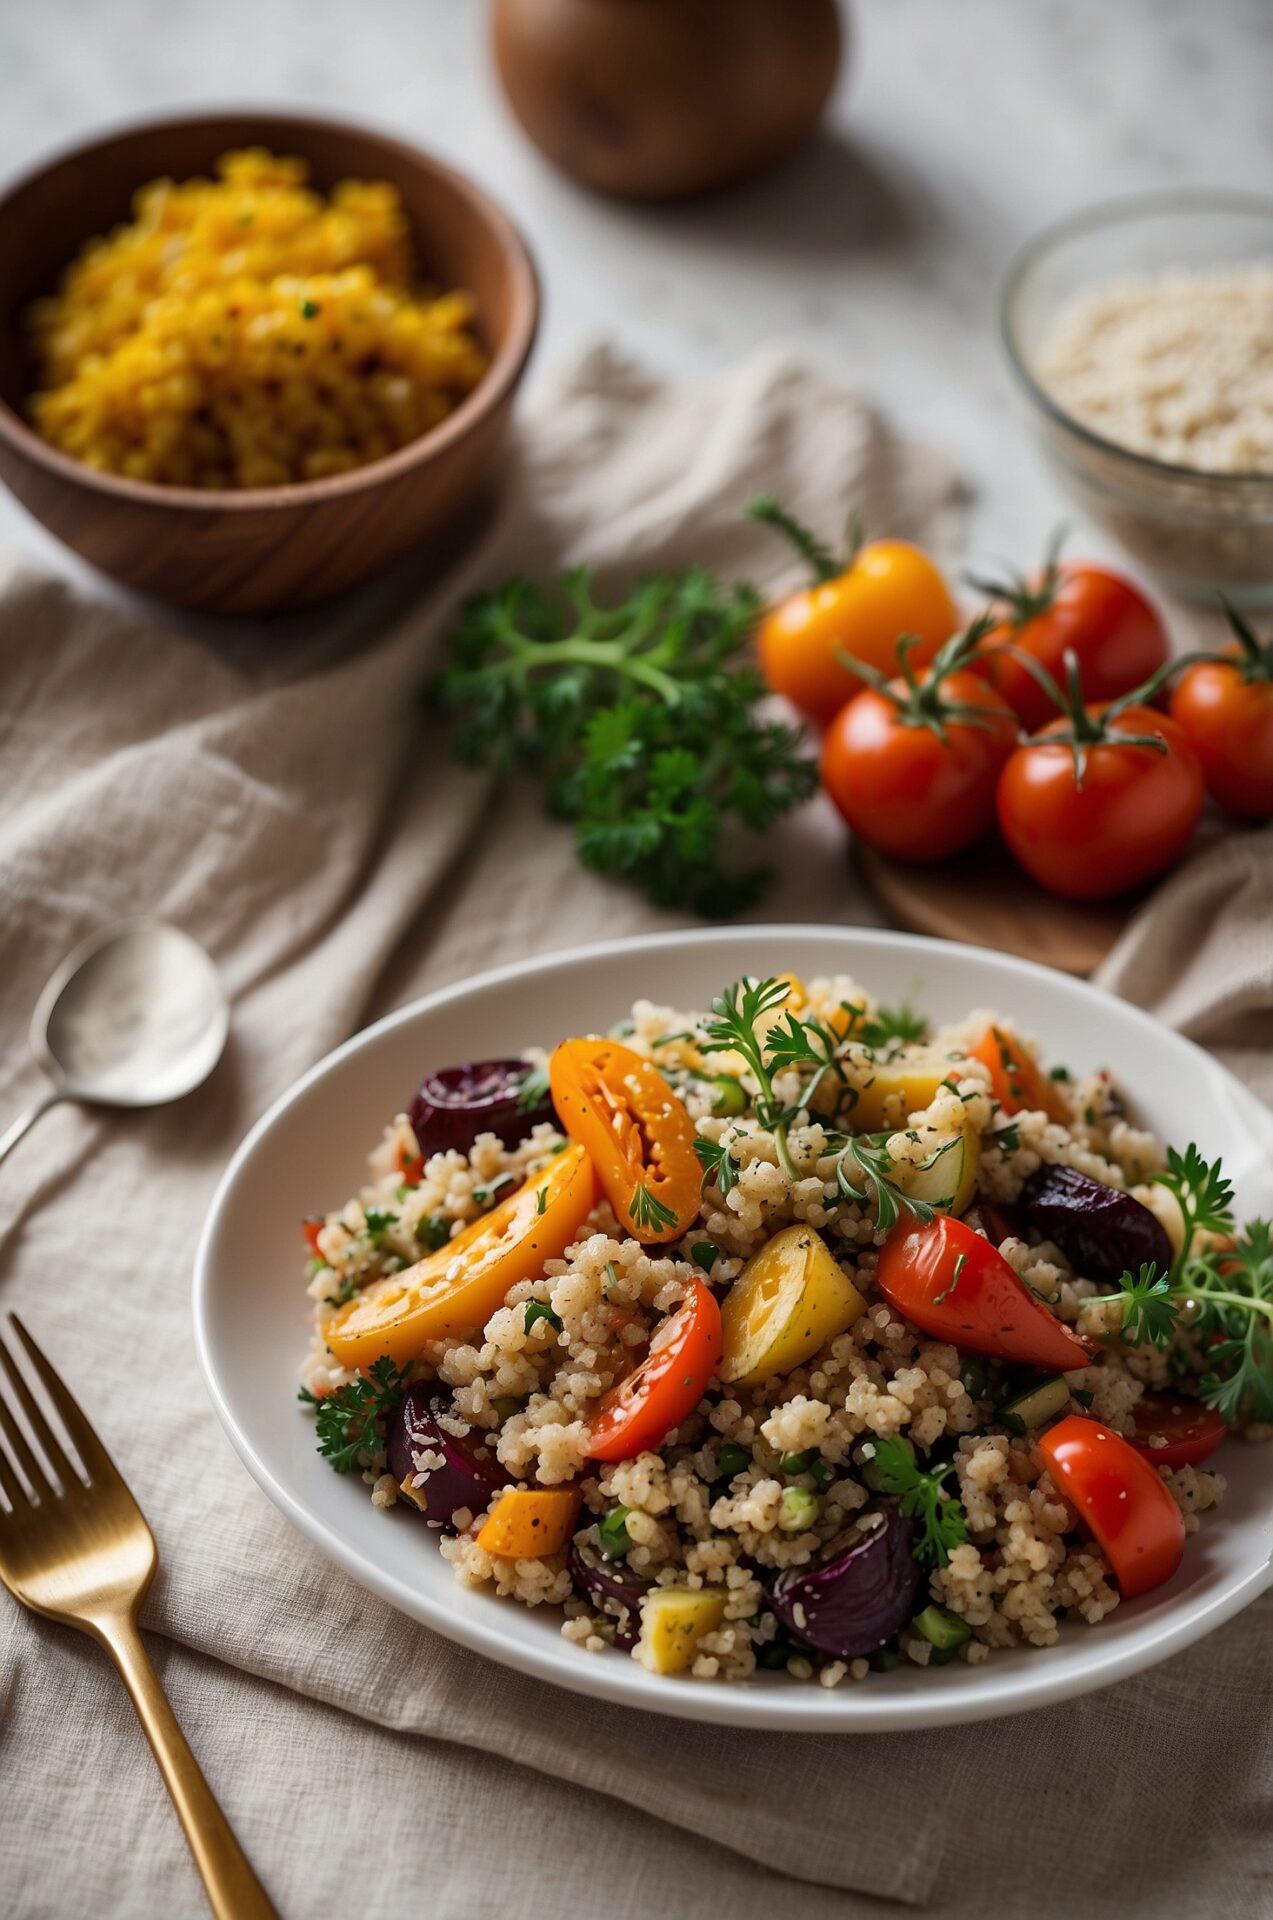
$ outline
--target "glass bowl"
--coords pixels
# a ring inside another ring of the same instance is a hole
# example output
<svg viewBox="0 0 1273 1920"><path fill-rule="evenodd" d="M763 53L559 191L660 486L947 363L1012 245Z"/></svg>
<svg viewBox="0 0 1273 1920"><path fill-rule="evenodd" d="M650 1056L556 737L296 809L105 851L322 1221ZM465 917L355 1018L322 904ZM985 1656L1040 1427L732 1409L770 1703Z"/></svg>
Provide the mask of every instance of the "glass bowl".
<svg viewBox="0 0 1273 1920"><path fill-rule="evenodd" d="M1138 195L1101 205L1049 227L1016 257L1005 282L1000 314L1003 339L1047 457L1063 484L1086 514L1109 531L1165 587L1188 597L1213 601L1220 590L1241 606L1273 606L1273 473L1220 473L1175 465L1120 446L1081 424L1049 393L1037 369L1059 314L1078 294L1124 275L1260 263L1273 265L1273 200L1256 194L1207 190Z"/></svg>

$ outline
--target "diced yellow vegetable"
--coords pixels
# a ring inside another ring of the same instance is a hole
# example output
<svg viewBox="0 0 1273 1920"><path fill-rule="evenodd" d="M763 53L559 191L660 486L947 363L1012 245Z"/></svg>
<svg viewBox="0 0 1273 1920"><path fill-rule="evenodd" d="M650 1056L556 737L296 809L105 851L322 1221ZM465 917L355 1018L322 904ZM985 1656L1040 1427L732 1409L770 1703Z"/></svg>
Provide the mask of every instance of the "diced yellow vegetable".
<svg viewBox="0 0 1273 1920"><path fill-rule="evenodd" d="M877 1131L890 1125L897 1126L911 1114L928 1107L953 1071L952 1062L943 1055L912 1055L893 1061L883 1060L875 1062L870 1083L860 1090L859 1098L852 1110L850 1124L856 1132Z"/></svg>
<svg viewBox="0 0 1273 1920"><path fill-rule="evenodd" d="M543 1558L563 1550L571 1536L579 1510L581 1495L577 1488L512 1490L502 1493L477 1536L477 1544L495 1558Z"/></svg>
<svg viewBox="0 0 1273 1920"><path fill-rule="evenodd" d="M748 1385L792 1371L859 1318L867 1303L814 1229L796 1224L779 1232L754 1255L732 1286L721 1307L723 1347L719 1376L726 1383Z"/></svg>
<svg viewBox="0 0 1273 1920"><path fill-rule="evenodd" d="M970 1205L976 1192L980 1161L980 1137L969 1127L952 1131L932 1131L921 1134L920 1141L924 1156L921 1161L904 1161L898 1164L893 1176L895 1184L906 1194L940 1211L959 1215Z"/></svg>
<svg viewBox="0 0 1273 1920"><path fill-rule="evenodd" d="M720 1589L702 1590L672 1587L653 1588L641 1601L642 1622L639 1643L643 1664L656 1673L669 1674L685 1671L692 1665L700 1639L723 1624L726 1597Z"/></svg>

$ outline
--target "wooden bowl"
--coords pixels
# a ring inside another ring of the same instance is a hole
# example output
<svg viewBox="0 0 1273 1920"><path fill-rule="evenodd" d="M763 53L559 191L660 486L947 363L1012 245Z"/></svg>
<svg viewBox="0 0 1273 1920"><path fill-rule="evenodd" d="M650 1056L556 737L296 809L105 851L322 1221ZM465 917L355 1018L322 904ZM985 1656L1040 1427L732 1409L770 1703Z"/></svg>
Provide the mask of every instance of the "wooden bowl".
<svg viewBox="0 0 1273 1920"><path fill-rule="evenodd" d="M483 191L438 160L381 133L321 117L247 111L145 123L76 148L18 181L0 202L0 476L37 519L86 560L133 588L180 605L226 613L276 612L323 600L363 582L434 535L471 503L492 471L537 328L538 294L534 265L514 225ZM140 482L95 471L49 446L27 423L23 408L34 378L21 323L30 299L50 290L83 243L128 217L132 193L151 178L205 175L223 151L256 145L307 159L315 186L326 191L341 177L385 180L397 187L412 224L421 271L441 286L468 288L478 304L477 330L492 362L482 382L440 426L390 455L346 474L287 486L219 493Z"/></svg>

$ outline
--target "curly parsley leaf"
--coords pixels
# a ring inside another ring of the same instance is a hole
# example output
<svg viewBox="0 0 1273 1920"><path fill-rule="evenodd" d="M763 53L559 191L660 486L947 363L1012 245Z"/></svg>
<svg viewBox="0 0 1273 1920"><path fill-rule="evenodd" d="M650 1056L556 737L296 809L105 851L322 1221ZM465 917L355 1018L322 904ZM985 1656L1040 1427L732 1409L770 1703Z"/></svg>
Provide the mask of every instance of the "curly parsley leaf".
<svg viewBox="0 0 1273 1920"><path fill-rule="evenodd" d="M524 1316L524 1330L528 1334L539 1321L547 1321L558 1332L563 1331L563 1321L550 1304L533 1298L525 1303Z"/></svg>
<svg viewBox="0 0 1273 1920"><path fill-rule="evenodd" d="M1166 1187L1176 1196L1185 1224L1185 1245L1187 1249L1196 1231L1223 1234L1230 1232L1233 1226L1233 1188L1223 1173L1220 1159L1208 1165L1196 1145L1191 1143L1182 1154L1171 1148L1166 1149L1167 1169L1154 1177L1156 1182Z"/></svg>
<svg viewBox="0 0 1273 1920"><path fill-rule="evenodd" d="M543 780L550 812L573 823L582 864L632 883L658 905L727 918L754 903L769 875L737 855L742 845L809 797L817 789L817 763L802 751L802 730L760 716L764 682L740 659L761 607L752 587L724 585L700 568L641 581L614 606L597 600L590 571L581 568L544 587L517 578L469 603L450 640L450 662L432 688L454 722L453 745L459 757L500 770L527 765Z"/></svg>
<svg viewBox="0 0 1273 1920"><path fill-rule="evenodd" d="M1125 1344L1134 1348L1149 1343L1164 1348L1171 1342L1179 1323L1179 1304L1172 1298L1170 1278L1151 1263L1142 1264L1136 1277L1129 1272L1124 1274L1121 1289L1115 1297L1122 1305L1122 1323L1120 1337Z"/></svg>
<svg viewBox="0 0 1273 1920"><path fill-rule="evenodd" d="M903 1436L897 1435L873 1441L874 1450L864 1476L877 1492L898 1496L901 1512L915 1522L914 1557L929 1566L945 1566L954 1548L968 1539L965 1513L958 1498L943 1491L943 1483L955 1469L953 1461L929 1470L919 1466L912 1444Z"/></svg>
<svg viewBox="0 0 1273 1920"><path fill-rule="evenodd" d="M643 1228L654 1233L665 1232L676 1225L677 1213L662 1203L644 1182L637 1182L628 1209L629 1217L635 1229Z"/></svg>
<svg viewBox="0 0 1273 1920"><path fill-rule="evenodd" d="M398 1368L388 1356L381 1356L364 1374L321 1398L302 1388L297 1396L302 1403L316 1409L317 1448L338 1473L348 1473L360 1464L363 1457L373 1455L382 1444L381 1422L399 1405L407 1370Z"/></svg>

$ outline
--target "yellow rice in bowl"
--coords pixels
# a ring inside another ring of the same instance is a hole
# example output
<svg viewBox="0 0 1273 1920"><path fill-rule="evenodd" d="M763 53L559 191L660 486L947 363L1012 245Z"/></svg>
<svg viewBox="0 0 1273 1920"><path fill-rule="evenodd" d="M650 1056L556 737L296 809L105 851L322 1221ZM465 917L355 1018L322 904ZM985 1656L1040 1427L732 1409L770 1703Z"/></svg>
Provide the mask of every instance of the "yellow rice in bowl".
<svg viewBox="0 0 1273 1920"><path fill-rule="evenodd" d="M33 303L27 319L39 380L29 406L35 427L51 444L92 467L143 481L210 489L257 488L320 479L379 459L435 427L475 388L487 366L473 329L474 301L462 290L431 296L414 283L410 229L397 190L384 182L342 181L327 199L307 185L306 162L253 149L222 156L215 180L153 181L135 195L132 221L83 247L52 297Z"/></svg>

